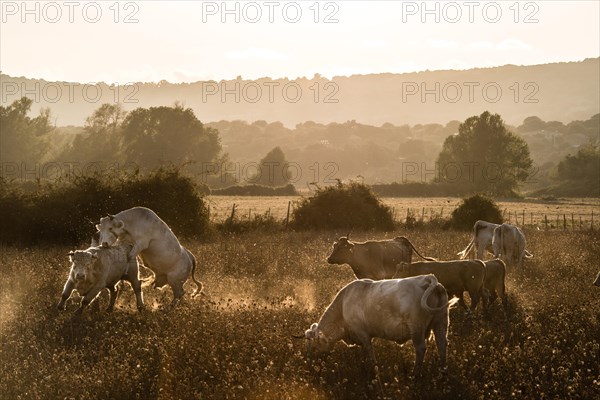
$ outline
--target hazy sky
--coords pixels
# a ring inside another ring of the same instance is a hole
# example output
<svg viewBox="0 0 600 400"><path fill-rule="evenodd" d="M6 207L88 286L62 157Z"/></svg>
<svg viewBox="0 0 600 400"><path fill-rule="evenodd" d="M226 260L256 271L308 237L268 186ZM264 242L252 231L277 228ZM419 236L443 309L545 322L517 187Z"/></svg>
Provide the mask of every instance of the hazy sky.
<svg viewBox="0 0 600 400"><path fill-rule="evenodd" d="M0 68L5 74L53 80L118 83L167 80L171 82L187 82L211 79L230 79L240 75L245 78L314 76L314 72L326 76L389 72L485 67L509 64L526 65L562 61L576 61L600 55L599 1L589 1L471 1L441 2L381 1L317 1L195 2L190 1L78 2L27 2L26 10L22 1L1 1Z"/></svg>

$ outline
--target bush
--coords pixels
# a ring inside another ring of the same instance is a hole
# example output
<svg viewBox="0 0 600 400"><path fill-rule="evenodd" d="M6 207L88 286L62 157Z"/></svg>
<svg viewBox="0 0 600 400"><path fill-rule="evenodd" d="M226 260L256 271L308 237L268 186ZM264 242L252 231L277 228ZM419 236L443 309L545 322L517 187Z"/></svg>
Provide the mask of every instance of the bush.
<svg viewBox="0 0 600 400"><path fill-rule="evenodd" d="M464 199L458 208L457 208L452 212L450 222L451 227L458 229L463 229L467 230L472 228L474 224L477 220L483 220L489 222L500 224L503 222L501 211L492 199L489 198L482 195L476 195Z"/></svg>
<svg viewBox="0 0 600 400"><path fill-rule="evenodd" d="M203 234L208 226L208 209L197 188L190 179L180 174L177 168L158 170L146 175L80 177L52 184L40 185L35 191L27 192L18 187L2 182L0 193L0 218L3 228L0 232L0 243L9 244L70 244L87 242L95 230L93 223L109 213L115 214L123 210L136 206L144 206L152 209L168 224L179 237L196 238Z"/></svg>
<svg viewBox="0 0 600 400"><path fill-rule="evenodd" d="M317 188L316 193L311 197L302 199L294 210L292 226L301 229L367 229L390 230L394 229L394 223L391 209L385 205L376 197L368 186L355 182L344 184L339 181L337 185L324 188Z"/></svg>

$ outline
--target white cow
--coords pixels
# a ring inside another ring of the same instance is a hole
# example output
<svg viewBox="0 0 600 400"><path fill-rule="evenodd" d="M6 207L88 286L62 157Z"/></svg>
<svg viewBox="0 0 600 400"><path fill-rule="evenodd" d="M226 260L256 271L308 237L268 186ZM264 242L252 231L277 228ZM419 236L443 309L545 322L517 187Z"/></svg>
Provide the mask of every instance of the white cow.
<svg viewBox="0 0 600 400"><path fill-rule="evenodd" d="M167 224L162 220L150 209L143 207L135 207L101 219L100 223L96 225L100 236L100 242L104 245L113 245L117 240L134 245L129 254L129 260L134 260L139 254L145 266L155 273L154 288L161 288L167 284L172 288L174 296L171 305L175 305L184 295L183 285L190 276L197 287L191 297L202 291L202 284L195 279L196 260L194 255L181 245L176 237Z"/></svg>
<svg viewBox="0 0 600 400"><path fill-rule="evenodd" d="M525 236L519 227L506 223L495 228L492 240L492 244L494 256L499 258L503 258L508 265L513 265L520 266L524 258L531 258L534 256L525 249L526 243Z"/></svg>
<svg viewBox="0 0 600 400"><path fill-rule="evenodd" d="M69 258L72 264L68 278L63 290L61 299L57 307L64 311L66 302L74 290L84 297L76 314L81 314L86 306L90 304L103 289L107 288L110 292L109 305L107 311L112 311L118 294L117 283L121 280L129 281L135 293L138 310L144 307L140 281L138 276L139 270L137 261L128 261L127 257L131 246L121 243L115 246L105 247L91 247L85 250L77 250L69 253Z"/></svg>
<svg viewBox="0 0 600 400"><path fill-rule="evenodd" d="M372 338L376 337L391 340L401 344L412 339L416 352L415 374L419 372L426 349L426 340L433 330L442 367L445 370L447 341L447 333L449 322L448 308L458 300L448 301L448 296L445 289L438 281L434 275L422 275L416 277L375 281L367 279L353 281L339 291L332 303L328 306L318 323L313 323L305 333L308 354L329 352L337 341L341 340L350 345L356 344L361 345L372 364L376 362L371 343Z"/></svg>
<svg viewBox="0 0 600 400"><path fill-rule="evenodd" d="M500 225L493 223L480 220L475 222L473 229L473 238L465 249L457 254L461 259L467 258L472 249L475 248L476 258L477 259L483 260L484 252L487 248L491 247L494 229Z"/></svg>

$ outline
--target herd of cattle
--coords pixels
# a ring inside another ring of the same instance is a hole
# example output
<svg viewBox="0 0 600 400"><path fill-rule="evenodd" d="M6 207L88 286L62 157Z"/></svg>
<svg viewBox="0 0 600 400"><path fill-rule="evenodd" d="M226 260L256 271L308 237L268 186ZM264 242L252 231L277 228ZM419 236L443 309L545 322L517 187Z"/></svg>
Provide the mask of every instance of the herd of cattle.
<svg viewBox="0 0 600 400"><path fill-rule="evenodd" d="M499 297L506 307L505 275L507 266L519 266L525 258L534 257L525 249L526 241L523 233L517 226L477 221L474 226L472 239L466 248L457 254L460 260L443 261L421 256L411 242L404 237L378 241L354 242L347 237L340 237L334 244L328 264L349 264L357 279L340 290L317 323L313 323L300 337L307 339L307 354L328 352L337 341L342 340L347 344L360 344L368 359L375 363L371 342L373 337L387 339L401 344L411 339L416 352L415 373L421 368L426 348L426 341L433 331L443 371L445 369L450 307L457 302L471 314L481 301L484 311ZM202 284L195 279L196 260L193 254L181 245L167 224L148 208L136 207L101 218L89 249L70 252L71 269L58 306L62 311L74 289L83 298L75 314L80 315L105 287L110 293L108 310L112 311L118 294L117 283L122 280L130 282L135 294L138 310L144 307L139 271L138 256L145 267L154 272L154 288L160 288L168 284L172 289L174 297L171 306L176 305L184 295L183 285L190 276L197 287L192 296L202 293ZM485 250L491 250L495 258L482 262ZM470 294L470 310L466 305L462 295L465 291ZM412 262L413 251L426 262ZM473 249L477 259L465 260ZM593 283L600 287L600 272Z"/></svg>

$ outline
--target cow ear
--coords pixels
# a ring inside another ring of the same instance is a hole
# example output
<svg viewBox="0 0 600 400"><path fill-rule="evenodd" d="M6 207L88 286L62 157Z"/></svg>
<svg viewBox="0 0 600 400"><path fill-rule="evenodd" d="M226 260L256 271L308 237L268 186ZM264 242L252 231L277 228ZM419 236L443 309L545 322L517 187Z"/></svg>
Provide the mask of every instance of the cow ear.
<svg viewBox="0 0 600 400"><path fill-rule="evenodd" d="M98 232L99 230L100 232L101 226L100 224L96 224L95 226Z"/></svg>

